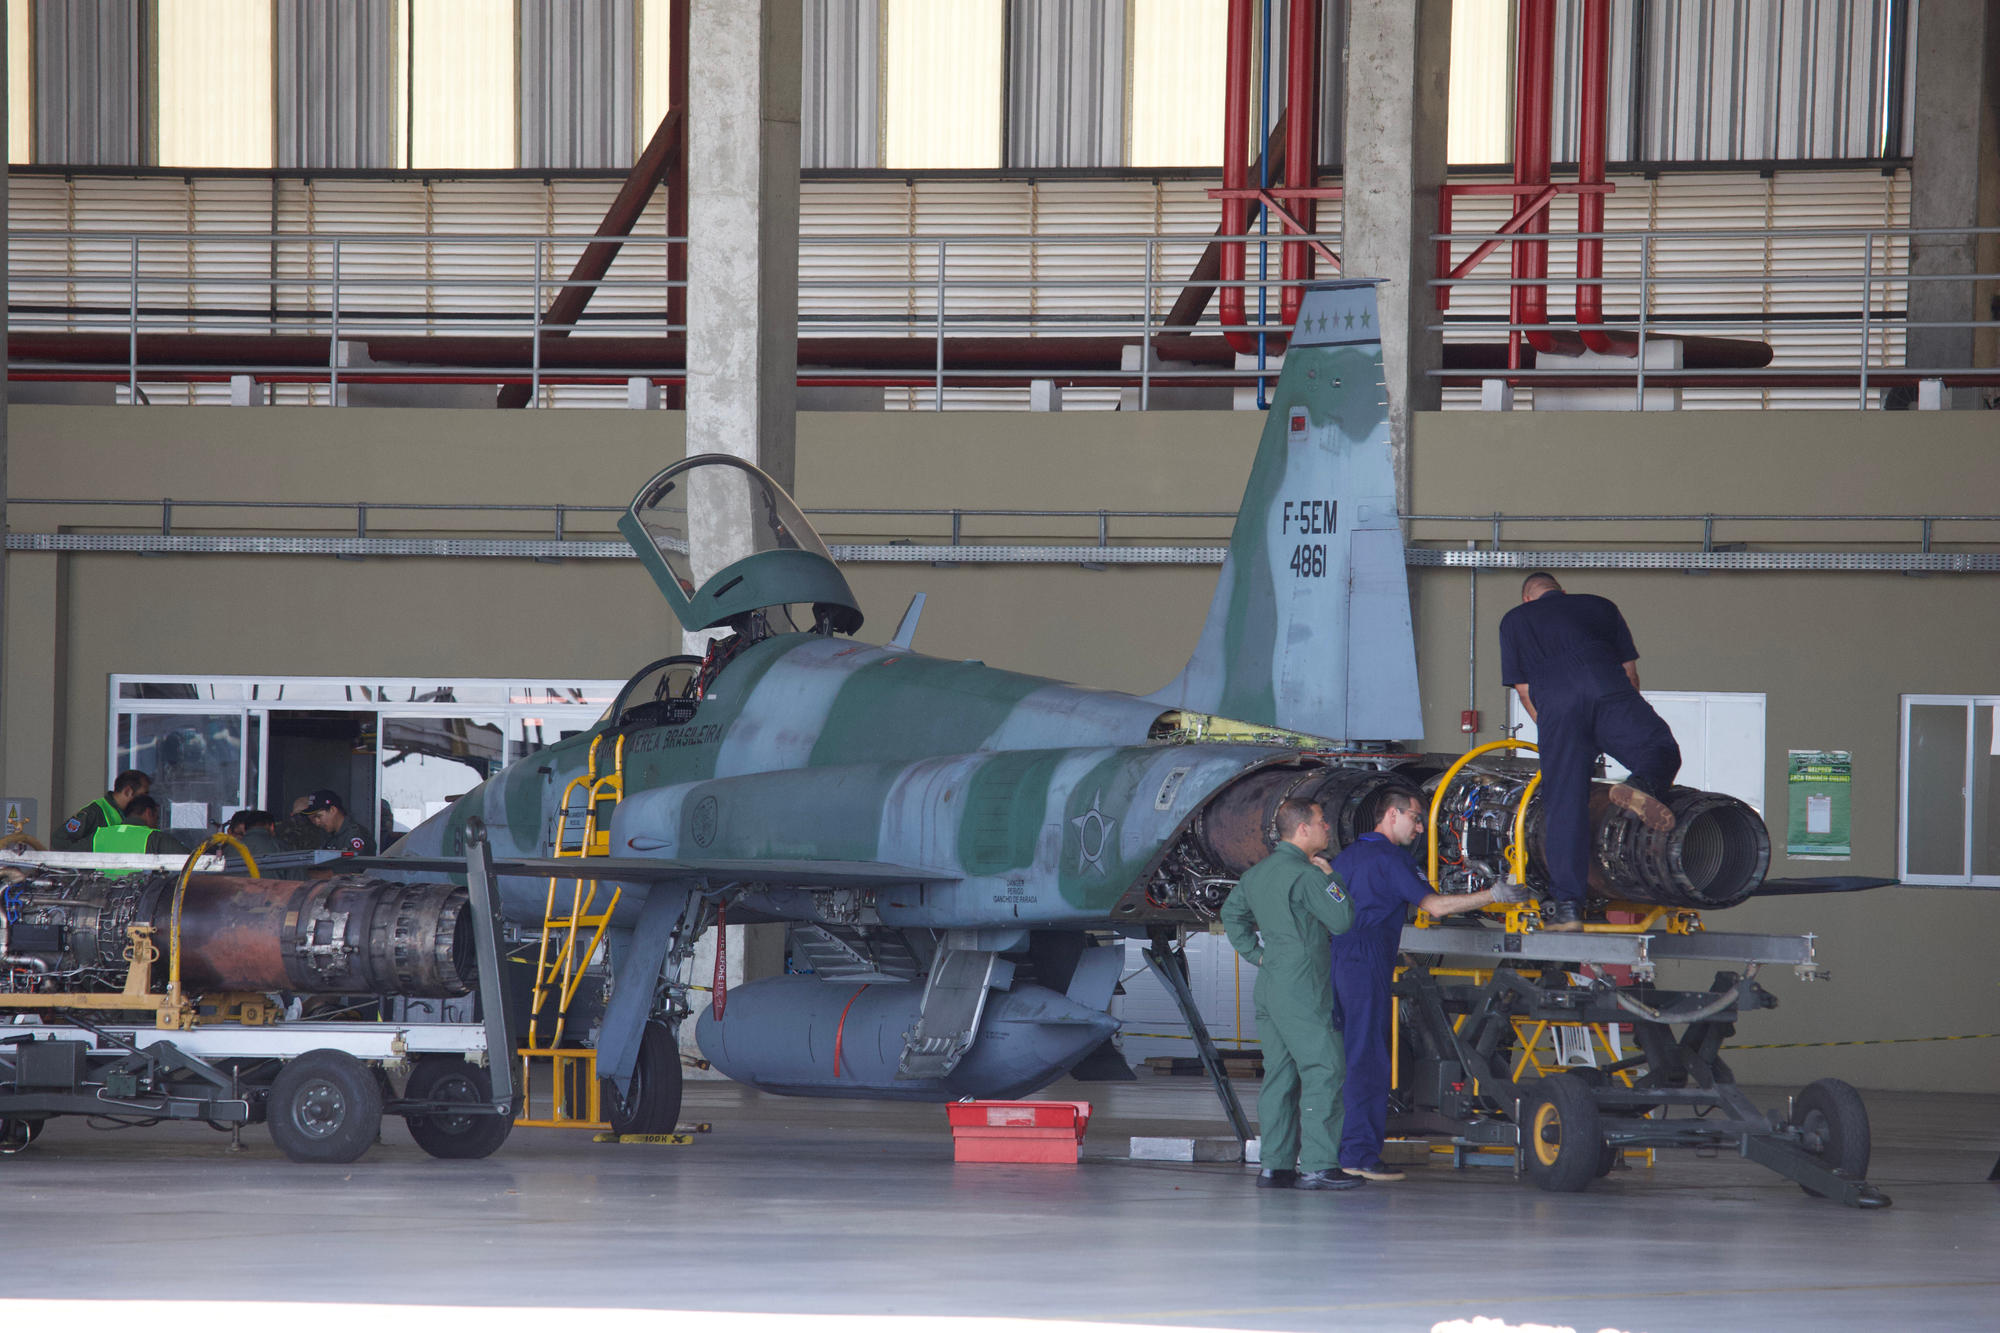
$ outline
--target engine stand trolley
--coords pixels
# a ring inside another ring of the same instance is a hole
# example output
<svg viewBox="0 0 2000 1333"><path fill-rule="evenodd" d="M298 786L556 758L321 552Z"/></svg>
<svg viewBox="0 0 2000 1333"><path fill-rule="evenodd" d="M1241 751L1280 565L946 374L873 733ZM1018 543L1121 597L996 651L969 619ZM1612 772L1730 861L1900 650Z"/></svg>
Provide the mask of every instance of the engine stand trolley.
<svg viewBox="0 0 2000 1333"><path fill-rule="evenodd" d="M1754 980L1761 965L1790 965L1804 977L1824 976L1814 959L1814 937L1703 932L1695 922L1685 933L1561 933L1450 925L1405 927L1401 945L1390 1135L1448 1140L1457 1149L1511 1149L1517 1171L1545 1190L1574 1193L1609 1173L1628 1149L1727 1148L1794 1181L1807 1193L1863 1209L1886 1208L1892 1200L1865 1180L1871 1137L1866 1109L1857 1091L1837 1078L1814 1081L1791 1098L1785 1111L1761 1111L1740 1087L1721 1053L1742 1011L1775 1007L1777 1001ZM1708 990L1662 990L1653 985L1656 965L1665 960L1719 965ZM1564 1064L1561 1046L1575 1053L1598 1047L1610 1058L1595 1064ZM1639 1050L1626 1056L1615 1026L1628 1024ZM1559 1048L1551 1059L1543 1038Z"/></svg>
<svg viewBox="0 0 2000 1333"><path fill-rule="evenodd" d="M178 900L168 939L146 924L124 925L126 973L122 990L69 984L42 958L21 952L30 944L56 951L71 947L69 929L14 920L0 926L0 1156L28 1149L52 1117L83 1115L121 1125L192 1119L235 1134L246 1124L265 1121L277 1146L295 1162L352 1163L375 1143L383 1115L403 1115L418 1146L440 1158L481 1158L497 1150L513 1128L517 1098L502 988L495 877L483 827L473 820L467 830L466 875L470 933L482 1022L356 1021L284 1016L268 994L202 992L180 986ZM65 871L56 871L47 896L60 904ZM348 946L335 942L310 946L334 959ZM347 930L345 915L324 922L329 929ZM390 1075L408 1073L400 1097Z"/></svg>

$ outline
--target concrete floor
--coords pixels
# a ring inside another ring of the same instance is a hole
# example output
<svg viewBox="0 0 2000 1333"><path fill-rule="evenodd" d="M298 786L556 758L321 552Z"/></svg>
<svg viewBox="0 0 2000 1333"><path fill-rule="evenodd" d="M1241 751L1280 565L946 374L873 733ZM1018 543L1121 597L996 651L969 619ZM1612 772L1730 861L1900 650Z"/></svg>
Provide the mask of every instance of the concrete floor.
<svg viewBox="0 0 2000 1333"><path fill-rule="evenodd" d="M1059 1086L1051 1095L1088 1097L1098 1108L1079 1168L954 1166L940 1107L777 1099L730 1084L690 1084L685 1114L715 1127L690 1147L607 1146L561 1131L518 1131L495 1158L470 1164L428 1159L392 1121L382 1144L351 1168L293 1166L255 1128L240 1155L204 1126L94 1133L78 1121L58 1122L26 1155L0 1160L0 1244L7 1297L320 1301L1057 1318L1263 1329L1428 1329L1434 1321L1479 1315L1597 1329L2000 1327L2000 1185L1985 1181L2000 1152L2000 1096L1871 1094L1875 1180L1896 1205L1870 1214L1832 1206L1741 1160L1663 1154L1657 1169L1620 1172L1581 1195L1544 1195L1499 1170L1414 1169L1410 1181L1331 1196L1255 1190L1243 1168L1116 1161L1129 1134L1223 1131L1201 1080L1151 1076L1134 1085Z"/></svg>

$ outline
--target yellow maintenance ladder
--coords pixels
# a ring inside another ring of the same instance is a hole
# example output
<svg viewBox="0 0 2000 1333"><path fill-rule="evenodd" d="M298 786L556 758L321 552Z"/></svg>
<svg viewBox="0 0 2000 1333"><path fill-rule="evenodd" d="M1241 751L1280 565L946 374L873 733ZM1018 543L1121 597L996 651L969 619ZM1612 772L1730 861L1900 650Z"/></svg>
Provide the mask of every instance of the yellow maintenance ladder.
<svg viewBox="0 0 2000 1333"><path fill-rule="evenodd" d="M602 1118L594 1048L564 1044L567 1015L592 957L600 946L621 895L615 886L601 911L594 909L599 886L595 881L571 880L567 905L558 901L558 878L550 878L524 1047L520 1048L522 1099L518 1125L602 1130L610 1127ZM611 817L623 794L623 734L614 740L611 771L599 771L603 735L592 738L586 770L565 787L559 807L553 854L557 859L609 856ZM544 1065L551 1081L548 1115L534 1116L535 1068Z"/></svg>

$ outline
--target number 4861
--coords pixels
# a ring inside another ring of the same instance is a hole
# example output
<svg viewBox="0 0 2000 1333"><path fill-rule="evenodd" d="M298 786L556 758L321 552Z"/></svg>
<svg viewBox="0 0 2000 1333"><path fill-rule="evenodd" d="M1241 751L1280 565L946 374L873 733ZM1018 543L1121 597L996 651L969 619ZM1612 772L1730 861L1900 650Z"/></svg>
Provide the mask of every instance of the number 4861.
<svg viewBox="0 0 2000 1333"><path fill-rule="evenodd" d="M1302 578L1321 578L1325 576L1327 563L1326 548L1324 544L1301 544L1296 547L1288 565L1296 576Z"/></svg>

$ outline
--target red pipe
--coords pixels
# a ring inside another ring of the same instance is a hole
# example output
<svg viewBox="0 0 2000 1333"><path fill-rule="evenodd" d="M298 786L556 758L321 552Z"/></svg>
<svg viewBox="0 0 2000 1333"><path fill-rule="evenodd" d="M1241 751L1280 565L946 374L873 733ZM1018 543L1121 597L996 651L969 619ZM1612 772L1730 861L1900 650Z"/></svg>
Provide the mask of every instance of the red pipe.
<svg viewBox="0 0 2000 1333"><path fill-rule="evenodd" d="M1519 32L1517 53L1514 184L1546 187L1550 180L1551 158L1555 0L1520 0L1518 15ZM1545 281L1548 267L1547 241L1524 241L1513 244L1511 277L1518 283L1528 279L1533 285L1517 285L1511 289L1511 322L1516 325L1547 325L1548 300ZM1549 229L1546 211L1526 221L1518 233L1523 236L1545 235ZM1545 327L1526 332L1526 341L1541 352L1554 345ZM1520 331L1510 332L1510 368L1519 368Z"/></svg>
<svg viewBox="0 0 2000 1333"><path fill-rule="evenodd" d="M1580 88L1579 184L1602 185L1606 179L1609 78L1610 0L1584 0L1582 31L1582 70ZM1603 324L1602 286L1595 280L1602 276L1602 240L1585 239L1578 241L1575 313L1578 326ZM1605 195L1586 191L1578 199L1578 231L1585 233L1601 232L1604 226ZM1604 333L1584 328L1580 335L1591 352L1604 353L1612 350L1611 340Z"/></svg>
<svg viewBox="0 0 2000 1333"><path fill-rule="evenodd" d="M1293 0L1290 6L1287 53L1286 148L1285 185L1291 189L1310 189L1317 185L1318 86L1320 34L1320 6L1316 0ZM1311 247L1301 242L1282 246L1282 276L1286 283L1281 296L1281 322L1288 328L1294 325L1305 290L1296 284L1315 275L1315 257ZM1315 226L1316 200L1294 195L1287 200L1308 234Z"/></svg>
<svg viewBox="0 0 2000 1333"><path fill-rule="evenodd" d="M1251 62L1255 0L1229 0L1227 16L1225 94L1225 141L1223 147L1223 185L1226 190L1241 191L1248 187ZM1237 352L1248 354L1256 350L1255 337L1245 332L1245 288L1225 285L1219 288L1218 316L1226 338ZM1222 234L1239 238L1248 232L1251 201L1241 197L1227 197L1222 204ZM1243 282L1246 270L1246 250L1242 241L1228 241L1221 245L1220 281L1225 284Z"/></svg>

